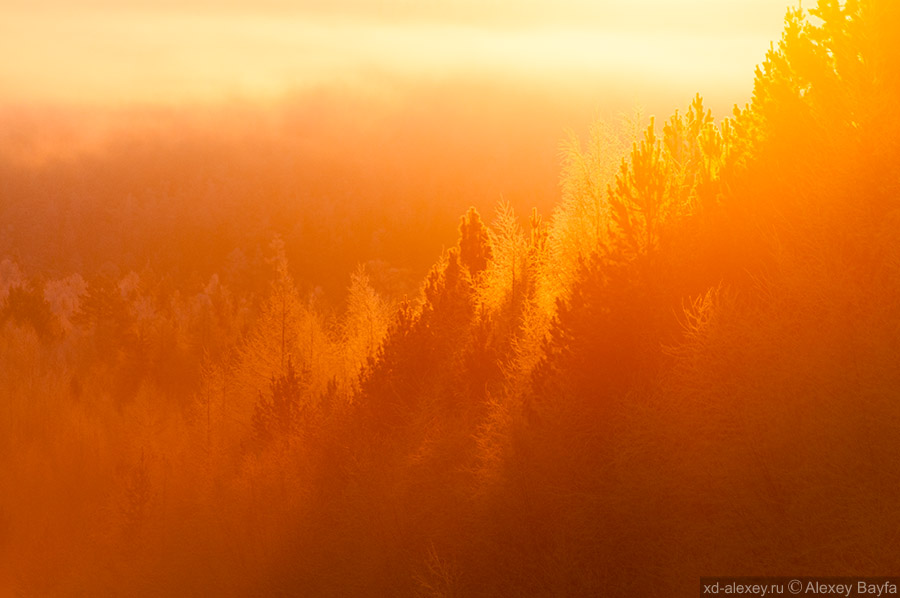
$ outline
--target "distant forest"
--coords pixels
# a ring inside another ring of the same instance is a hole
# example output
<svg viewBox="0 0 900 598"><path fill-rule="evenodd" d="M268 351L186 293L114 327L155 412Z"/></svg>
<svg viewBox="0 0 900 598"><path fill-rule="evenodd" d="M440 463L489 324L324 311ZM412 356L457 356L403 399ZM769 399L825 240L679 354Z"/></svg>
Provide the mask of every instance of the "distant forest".
<svg viewBox="0 0 900 598"><path fill-rule="evenodd" d="M517 139L498 141L509 161L485 164L482 151L427 155L471 176L460 181L371 158L382 147L409 146L421 113L397 114L396 137L361 148L348 133L344 151L309 162L328 101L298 107L287 153L274 152L246 127L220 147L188 132L171 143L143 133L100 151L44 160L38 143L0 157L0 594L18 596L696 596L701 577L713 575L893 575L900 569L900 7L894 0L820 0L814 10L789 9L783 34L757 69L751 101L725 118L714 117L699 94L667 118L598 125L564 143L559 187L517 189L500 203L483 183L493 171L516 172ZM550 145L540 169L559 171L558 148ZM449 211L476 188L481 193L463 215ZM393 179L415 198L390 196ZM0 147L18 147L12 126ZM382 192L365 195L376 179Z"/></svg>

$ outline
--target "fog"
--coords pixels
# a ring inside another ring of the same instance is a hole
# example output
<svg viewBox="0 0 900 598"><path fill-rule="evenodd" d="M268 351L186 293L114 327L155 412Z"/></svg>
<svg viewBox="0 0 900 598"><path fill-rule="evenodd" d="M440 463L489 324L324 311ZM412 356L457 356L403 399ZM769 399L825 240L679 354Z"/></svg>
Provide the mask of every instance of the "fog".
<svg viewBox="0 0 900 598"><path fill-rule="evenodd" d="M9 4L0 25L0 51L11 59L0 64L0 84L5 102L109 105L271 100L320 86L384 86L386 79L400 77L426 83L476 77L507 85L512 81L565 92L591 93L596 99L629 90L644 104L667 92L688 96L700 89L723 104L746 101L754 66L762 60L767 44L778 37L785 11L780 2L682 3L643 2L635 3L572 3L558 7L535 1L523 5L457 3L420 7L418 3L310 3L290 9L274 2L260 7L235 4L219 10L201 2L182 5L78 3Z"/></svg>

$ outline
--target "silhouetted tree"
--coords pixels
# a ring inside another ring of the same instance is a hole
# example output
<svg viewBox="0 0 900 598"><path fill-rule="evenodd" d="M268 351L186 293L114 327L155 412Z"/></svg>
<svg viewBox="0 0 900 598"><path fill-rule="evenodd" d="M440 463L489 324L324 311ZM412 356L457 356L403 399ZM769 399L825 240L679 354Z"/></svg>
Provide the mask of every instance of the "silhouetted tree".
<svg viewBox="0 0 900 598"><path fill-rule="evenodd" d="M30 284L10 286L3 309L0 313L0 326L9 319L21 325L27 325L32 327L40 338L46 338L53 332L54 318L50 306L41 293Z"/></svg>
<svg viewBox="0 0 900 598"><path fill-rule="evenodd" d="M459 259L462 265L466 267L473 279L486 269L488 263L492 258L492 249L488 231L475 207L470 207L465 216L461 219L459 227Z"/></svg>
<svg viewBox="0 0 900 598"><path fill-rule="evenodd" d="M254 433L257 440L263 443L270 442L273 438L286 437L294 433L299 419L305 383L301 374L294 367L292 358L288 356L284 373L278 377L273 377L270 383L270 396L265 398L261 395L255 406L252 420Z"/></svg>

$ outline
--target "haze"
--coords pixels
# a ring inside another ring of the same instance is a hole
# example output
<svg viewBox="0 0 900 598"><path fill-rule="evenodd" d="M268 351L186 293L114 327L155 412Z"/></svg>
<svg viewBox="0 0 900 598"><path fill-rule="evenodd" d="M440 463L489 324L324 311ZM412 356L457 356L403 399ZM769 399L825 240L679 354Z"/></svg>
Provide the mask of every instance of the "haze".
<svg viewBox="0 0 900 598"><path fill-rule="evenodd" d="M46 0L37 2L7 2L0 25L0 53L9 58L0 65L0 88L5 103L80 103L109 105L275 99L291 93L325 85L384 87L386 80L438 81L474 77L495 81L524 80L534 85L589 92L600 103L599 90L628 95L636 102L651 104L658 93L672 92L686 98L701 88L714 106L746 101L754 66L760 62L769 41L777 39L782 26L785 6L781 0L591 2L576 0L560 3L547 0L436 3L343 1L339 2L183 2L82 2L75 4Z"/></svg>
<svg viewBox="0 0 900 598"><path fill-rule="evenodd" d="M303 281L341 292L345 274L356 262L382 259L424 275L434 253L455 241L455 216L471 204L489 214L502 199L524 212L534 207L549 214L559 197L559 147L570 131L585 132L597 117L617 125L624 114L666 114L675 106L685 107L698 90L718 118L749 99L754 69L781 31L785 9L782 0L592 2L577 0L560 3L547 0L432 3L401 1L212 2L6 1L0 21L0 52L11 59L0 62L0 162L8 170L7 187L24 190L14 203L26 213L41 211L29 180L64 181L76 212L67 225L88 237L105 236L108 223L85 216L87 200L110 206L133 194L167 198L173 186L194 204L210 185L219 189L220 204L252 205L269 231L291 238L297 223L285 214L309 213L313 204L328 203L357 228L359 237L404 235L410 222L426 222L421 250L358 249L319 245L315 259L334 273L325 281L320 270L297 273ZM284 203L283 217L269 221L257 196ZM0 247L10 251L31 234L24 226L8 233ZM42 266L78 270L58 260L70 252L49 253ZM623 149L610 146L608 160L617 162ZM125 247L139 262L147 248ZM230 241L250 252L255 245Z"/></svg>
<svg viewBox="0 0 900 598"><path fill-rule="evenodd" d="M781 0L589 1L518 0L153 1L0 0L0 402L0 596L412 596L697 596L723 574L879 580L866 594L896 592L897 555L900 401L900 5L898 0L819 0L814 18Z"/></svg>

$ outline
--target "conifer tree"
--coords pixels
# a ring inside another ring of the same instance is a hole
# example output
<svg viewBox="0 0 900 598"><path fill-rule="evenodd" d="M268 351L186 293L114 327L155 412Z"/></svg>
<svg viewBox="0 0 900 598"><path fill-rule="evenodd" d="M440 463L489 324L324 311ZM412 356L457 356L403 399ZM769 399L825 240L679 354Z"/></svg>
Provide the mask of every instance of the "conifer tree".
<svg viewBox="0 0 900 598"><path fill-rule="evenodd" d="M360 265L356 271L351 274L351 282L348 292L347 309L342 328L344 351L348 379L355 380L360 370L370 357L374 356L387 332L390 320L390 314L388 305L371 286L364 266Z"/></svg>
<svg viewBox="0 0 900 598"><path fill-rule="evenodd" d="M293 361L294 366L312 370L310 365L321 348L317 343L317 317L301 302L292 277L289 272L283 244L279 238L272 244L276 254L273 261L274 277L255 323L239 348L234 383L231 391L237 394L231 402L238 411L243 410L242 418L250 418L249 410L262 390L270 386L272 378L279 379L285 375L288 363Z"/></svg>
<svg viewBox="0 0 900 598"><path fill-rule="evenodd" d="M470 207L466 214L461 219L459 227L459 257L461 264L467 268L471 277L475 279L485 270L493 255L491 243L487 228L484 224L478 212L474 207Z"/></svg>
<svg viewBox="0 0 900 598"><path fill-rule="evenodd" d="M300 411L303 407L302 397L306 382L303 375L296 370L293 364L292 358L289 357L283 375L271 379L269 387L270 396L266 397L261 396L255 406L252 422L255 436L258 441L265 443L279 437L287 437L295 432L299 417Z"/></svg>
<svg viewBox="0 0 900 598"><path fill-rule="evenodd" d="M425 327L434 331L454 329L458 326L467 324L472 315L474 307L472 281L468 270L464 268L460 258L460 250L451 247L442 263L432 269L425 281L424 292L425 301L422 310L421 322Z"/></svg>
<svg viewBox="0 0 900 598"><path fill-rule="evenodd" d="M9 289L5 302L0 311L0 326L9 319L21 325L30 325L38 335L39 338L45 338L53 332L54 317L49 304L44 298L42 293L33 288L32 284L14 286Z"/></svg>
<svg viewBox="0 0 900 598"><path fill-rule="evenodd" d="M427 348L424 344L419 323L419 316L406 299L399 304L383 342L376 355L370 356L360 375L360 391L356 403L365 424L372 430L383 430L393 427L406 420L417 399L422 386Z"/></svg>
<svg viewBox="0 0 900 598"><path fill-rule="evenodd" d="M669 208L668 197L669 173L662 146L662 141L656 134L654 118L651 118L642 140L633 144L629 160L623 158L614 184L608 190L612 221L621 235L618 239L622 241L624 249L634 254L638 254L654 250L658 245L661 225Z"/></svg>

